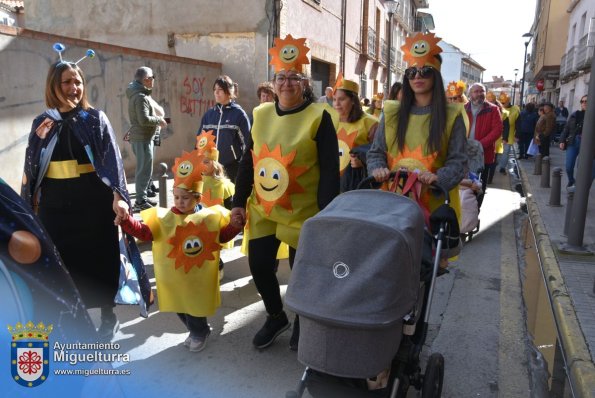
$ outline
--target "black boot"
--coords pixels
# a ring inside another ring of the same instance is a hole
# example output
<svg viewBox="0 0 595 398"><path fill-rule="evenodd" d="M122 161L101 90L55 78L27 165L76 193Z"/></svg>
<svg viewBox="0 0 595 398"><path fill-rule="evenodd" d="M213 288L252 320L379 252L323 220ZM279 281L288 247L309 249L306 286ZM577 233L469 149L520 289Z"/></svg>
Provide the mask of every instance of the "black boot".
<svg viewBox="0 0 595 398"><path fill-rule="evenodd" d="M253 343L256 348L265 348L271 345L279 335L290 327L290 324L284 311L273 315L268 315L265 323L262 328L258 331L253 340Z"/></svg>

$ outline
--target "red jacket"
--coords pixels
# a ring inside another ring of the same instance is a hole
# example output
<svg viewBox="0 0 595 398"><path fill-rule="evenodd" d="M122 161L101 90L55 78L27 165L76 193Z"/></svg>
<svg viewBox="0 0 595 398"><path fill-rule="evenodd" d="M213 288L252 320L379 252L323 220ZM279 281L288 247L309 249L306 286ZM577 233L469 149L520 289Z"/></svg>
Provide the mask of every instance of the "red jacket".
<svg viewBox="0 0 595 398"><path fill-rule="evenodd" d="M484 100L482 107L477 115L477 119L475 127L475 139L479 141L482 145L484 150L484 164L490 164L495 162L495 142L502 136L503 124L500 112L498 107ZM473 123L473 115L471 109L471 101L464 105L469 119L470 125L471 127Z"/></svg>

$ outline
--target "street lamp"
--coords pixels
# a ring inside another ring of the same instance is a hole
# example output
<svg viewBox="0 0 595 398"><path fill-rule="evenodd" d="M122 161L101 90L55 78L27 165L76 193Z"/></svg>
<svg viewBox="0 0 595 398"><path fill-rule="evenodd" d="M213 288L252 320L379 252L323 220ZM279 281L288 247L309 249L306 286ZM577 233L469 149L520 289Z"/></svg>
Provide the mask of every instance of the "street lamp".
<svg viewBox="0 0 595 398"><path fill-rule="evenodd" d="M514 70L514 81L513 85L512 100L512 105L516 104L515 103L516 87L516 82L518 71L518 70L516 67Z"/></svg>
<svg viewBox="0 0 595 398"><path fill-rule="evenodd" d="M388 58L388 73L387 80L388 90L390 93L391 85L391 77L392 73L391 68L391 54L393 34L393 17L397 10L399 6L399 1L395 0L385 0L384 4L387 10L389 18L389 23Z"/></svg>
<svg viewBox="0 0 595 398"><path fill-rule="evenodd" d="M533 33L526 33L522 35L522 37L526 37L528 38L526 42L525 43L525 49L523 63L523 71L521 84L520 91L520 102L521 108L523 108L524 102L524 94L525 74L526 70L527 50L528 46L530 42L533 37Z"/></svg>

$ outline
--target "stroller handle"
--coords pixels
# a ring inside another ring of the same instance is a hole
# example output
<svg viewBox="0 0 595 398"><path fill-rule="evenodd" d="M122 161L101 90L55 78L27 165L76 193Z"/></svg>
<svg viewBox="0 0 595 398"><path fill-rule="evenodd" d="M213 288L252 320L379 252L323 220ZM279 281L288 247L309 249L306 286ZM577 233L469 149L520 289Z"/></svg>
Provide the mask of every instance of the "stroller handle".
<svg viewBox="0 0 595 398"><path fill-rule="evenodd" d="M368 176L361 181L358 185L356 189L365 189L368 187L371 189L378 189L382 183L377 182L373 176ZM450 202L449 192L443 187L439 183L433 182L430 186L432 190L437 191L442 194L447 204ZM401 170L402 171L391 171L387 180L388 182L398 176L397 180L401 180L405 181L409 176L410 172Z"/></svg>

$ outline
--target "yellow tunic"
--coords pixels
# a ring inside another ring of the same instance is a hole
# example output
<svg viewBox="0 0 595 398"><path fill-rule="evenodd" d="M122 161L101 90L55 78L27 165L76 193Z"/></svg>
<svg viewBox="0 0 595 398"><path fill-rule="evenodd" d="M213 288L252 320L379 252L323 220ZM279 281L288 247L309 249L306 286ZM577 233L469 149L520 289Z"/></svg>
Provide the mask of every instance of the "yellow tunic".
<svg viewBox="0 0 595 398"><path fill-rule="evenodd" d="M510 107L505 109L508 111L508 118L510 126L508 139L507 142L509 145L513 145L515 141L516 131L516 122L518 119L520 115L520 110L518 106L514 105Z"/></svg>
<svg viewBox="0 0 595 398"><path fill-rule="evenodd" d="M495 143L495 150L496 154L502 154L503 152L503 139L501 135ZM501 118L503 122L509 117L509 113L507 109L502 109L501 112ZM510 132L509 134L509 139L510 137ZM513 138L513 143L514 141L514 136Z"/></svg>
<svg viewBox="0 0 595 398"><path fill-rule="evenodd" d="M426 153L426 144L429 136L430 114L418 115L410 114L404 151L400 152L396 143L396 136L398 121L398 111L400 104L395 101L386 101L384 105L386 145L388 149L387 156L389 163L389 169L394 170L406 168L410 171L417 169L430 171L434 173L443 166L447 158L448 145L453 126L457 116L461 115L465 112L462 104L447 104L446 130L439 151L432 153ZM424 189L421 200L424 206L431 212L437 208L445 200L441 196L431 195ZM457 214L460 221L460 204L458 186L450 190L450 204Z"/></svg>
<svg viewBox="0 0 595 398"><path fill-rule="evenodd" d="M235 185L227 178L220 179L210 176L203 176L203 189L201 201L206 207L217 205L223 205L225 199L232 197L235 192Z"/></svg>
<svg viewBox="0 0 595 398"><path fill-rule="evenodd" d="M368 139L369 133L373 126L377 125L378 119L372 115L364 113L360 119L353 123L345 122L339 122L337 130L337 133L339 148L340 172L343 173L350 161L349 152L352 148L370 143Z"/></svg>
<svg viewBox="0 0 595 398"><path fill-rule="evenodd" d="M220 294L218 274L220 247L219 238L220 229L229 223L230 211L220 206L214 206L189 215L177 214L165 208L153 208L142 211L141 216L153 235L153 256L159 306L160 311L183 313L198 317L212 316L220 305Z"/></svg>
<svg viewBox="0 0 595 398"><path fill-rule="evenodd" d="M248 223L251 239L274 235L281 241L297 249L300 230L304 221L318 212L317 194L320 175L315 137L322 119L323 110L329 109L328 104L312 103L299 113L277 116L275 105L271 103L262 105L254 110L254 123L251 131L253 142L254 188L247 205L248 213Z"/></svg>

